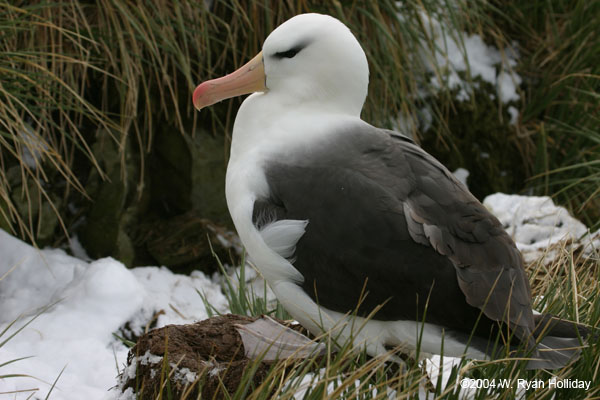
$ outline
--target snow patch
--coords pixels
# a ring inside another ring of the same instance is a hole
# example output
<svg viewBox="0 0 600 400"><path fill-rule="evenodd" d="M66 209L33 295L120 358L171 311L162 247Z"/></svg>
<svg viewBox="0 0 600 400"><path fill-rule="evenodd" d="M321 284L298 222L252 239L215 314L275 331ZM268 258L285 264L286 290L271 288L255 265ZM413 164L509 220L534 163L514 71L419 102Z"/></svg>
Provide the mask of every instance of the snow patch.
<svg viewBox="0 0 600 400"><path fill-rule="evenodd" d="M165 267L138 267L131 270L136 279L142 284L146 291L143 303L129 320L128 329L136 336L142 335L150 321L157 316L156 328L162 327L169 324L184 324L199 321L208 318L202 299L198 293L202 293L219 312L227 312L228 303L221 291L221 287L199 271L193 271L190 276L175 274Z"/></svg>
<svg viewBox="0 0 600 400"><path fill-rule="evenodd" d="M509 123L514 126L517 125L519 114L519 112L517 108L513 106L509 106L507 109L507 113L508 112L510 116L510 120Z"/></svg>
<svg viewBox="0 0 600 400"><path fill-rule="evenodd" d="M470 101L476 91L481 90L481 81L489 83L494 89L494 93L488 94L491 100L498 98L503 105L520 101L519 88L523 80L515 71L519 58L516 42L501 50L494 46L486 44L480 35L458 30L442 15L423 11L419 14L423 27L422 36L418 41L418 49L415 55L415 63L425 66L428 76L424 81L418 82L419 88L415 97L426 102L427 98L443 88L455 91L455 99L460 102ZM403 133L411 132L415 122L413 116L401 114L392 122L395 129ZM417 110L418 123L420 131L426 131L431 127L432 115L429 109L425 107ZM508 110L511 117L511 124L516 125L519 110L511 105ZM407 19L400 11L397 16L401 22ZM398 3L400 10L402 5Z"/></svg>
<svg viewBox="0 0 600 400"><path fill-rule="evenodd" d="M453 173L453 174L456 178L458 180L468 189L467 180L470 174L470 172L464 168L457 168Z"/></svg>
<svg viewBox="0 0 600 400"><path fill-rule="evenodd" d="M171 368L175 369L174 379L180 382L184 385L190 385L195 383L198 379L198 375L194 372L187 368L177 368L175 364L171 364Z"/></svg>
<svg viewBox="0 0 600 400"><path fill-rule="evenodd" d="M195 288L205 294L209 302L226 312L227 302L218 285L196 270L191 277L174 274L165 268L151 267L128 269L121 263L111 258L88 262L69 256L62 250L37 250L0 229L0 332L17 319L1 339L5 339L43 310L37 318L0 348L0 362L31 356L2 368L2 374L26 374L34 377L0 379L0 392L26 391L15 395L14 399L25 399L34 391L35 397L44 398L64 367L64 371L52 393L52 400L127 398L109 389L115 386L118 366L126 364L128 349L112 334L127 322L141 329L143 314L153 315L159 310L164 310L157 320L160 326L170 323L188 323L208 317L204 305ZM127 369L126 374L135 374L135 369Z"/></svg>
<svg viewBox="0 0 600 400"><path fill-rule="evenodd" d="M68 241L69 249L73 255L75 257L81 260L86 261L92 261L92 259L87 253L85 249L81 243L77 235L73 235Z"/></svg>
<svg viewBox="0 0 600 400"><path fill-rule="evenodd" d="M18 133L21 140L21 158L28 167L34 170L40 165L43 160L43 155L48 149L48 145L44 139L38 135L34 131L30 123L32 122L29 117L25 119L30 121L24 123L23 128L25 128Z"/></svg>
<svg viewBox="0 0 600 400"><path fill-rule="evenodd" d="M543 255L548 247L563 241L570 240L575 242L588 233L586 226L571 216L565 208L555 205L550 197L544 196L538 197L532 196L509 195L500 193L496 193L485 198L483 203L500 221L507 232L513 239L527 262L531 262Z"/></svg>
<svg viewBox="0 0 600 400"><path fill-rule="evenodd" d="M521 77L512 70L517 64L517 54L514 48L510 48L503 54L496 47L487 45L479 35L456 31L451 27L447 26L434 17L423 12L420 17L424 25L424 34L426 38L421 41L421 57L428 69L432 74L430 82L433 87L441 88L443 85L437 72L441 71L445 74L442 78L449 89L459 89L457 97L459 101L470 100L472 92L478 88L477 82L470 82L461 78L460 73L468 73L471 78L479 78L495 86L499 99L505 104L511 101L516 101L520 99L517 90L522 81Z"/></svg>
<svg viewBox="0 0 600 400"><path fill-rule="evenodd" d="M121 393L120 392L116 398L116 400L137 400L137 397L135 393L134 392L133 388L130 387Z"/></svg>

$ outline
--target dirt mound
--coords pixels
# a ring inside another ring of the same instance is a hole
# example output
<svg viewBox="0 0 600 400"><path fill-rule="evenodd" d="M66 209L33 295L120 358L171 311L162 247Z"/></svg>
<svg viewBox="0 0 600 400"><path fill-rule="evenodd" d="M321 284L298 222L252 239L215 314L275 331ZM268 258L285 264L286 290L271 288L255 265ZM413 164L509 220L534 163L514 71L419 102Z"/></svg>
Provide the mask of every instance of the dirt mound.
<svg viewBox="0 0 600 400"><path fill-rule="evenodd" d="M120 376L120 387L123 393L121 398L156 399L161 392L169 398L195 398L199 395L203 398L223 398L223 389L232 394L246 386L248 391L261 384L276 361L272 360L255 361L247 356L253 357L251 349L245 349L242 334L256 326L256 322L270 321L274 326L280 326L280 331L270 335L276 339L280 338L282 330L288 331L286 322L265 317L249 317L230 314L211 318L191 325L169 325L152 331L142 336L129 353L127 366ZM293 335L303 338L295 331L303 329L298 326L292 326ZM261 332L261 338L270 336Z"/></svg>

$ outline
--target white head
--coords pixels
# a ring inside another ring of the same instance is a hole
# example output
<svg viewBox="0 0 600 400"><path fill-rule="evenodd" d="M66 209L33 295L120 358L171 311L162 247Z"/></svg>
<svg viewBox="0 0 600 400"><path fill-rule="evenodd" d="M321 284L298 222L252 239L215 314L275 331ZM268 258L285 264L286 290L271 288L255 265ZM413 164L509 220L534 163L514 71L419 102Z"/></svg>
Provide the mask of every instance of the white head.
<svg viewBox="0 0 600 400"><path fill-rule="evenodd" d="M345 25L335 18L319 14L303 14L294 17L282 24L271 33L264 42L263 49L256 57L235 72L224 77L202 83L196 88L193 98L195 107L199 109L230 97L259 91L266 92L266 96L277 97L278 101L290 106L297 104L313 104L317 107L347 114L359 116L367 94L369 72L365 54L355 37Z"/></svg>

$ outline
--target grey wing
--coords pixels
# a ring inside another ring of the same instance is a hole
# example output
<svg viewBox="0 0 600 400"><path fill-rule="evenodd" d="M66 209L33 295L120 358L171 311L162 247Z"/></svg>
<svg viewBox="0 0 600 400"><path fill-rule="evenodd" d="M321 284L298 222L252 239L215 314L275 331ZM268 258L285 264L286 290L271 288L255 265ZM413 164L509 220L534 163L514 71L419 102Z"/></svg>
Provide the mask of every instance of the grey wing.
<svg viewBox="0 0 600 400"><path fill-rule="evenodd" d="M414 177L414 186L403 203L405 217L411 238L424 245L431 246L439 253L449 258L455 267L459 285L470 305L480 308L489 319L508 322L521 339L526 339L533 329L534 323L531 308L531 292L523 266L522 256L513 241L503 229L500 223L450 172L431 156L417 146L406 141L398 141L397 145L401 148Z"/></svg>

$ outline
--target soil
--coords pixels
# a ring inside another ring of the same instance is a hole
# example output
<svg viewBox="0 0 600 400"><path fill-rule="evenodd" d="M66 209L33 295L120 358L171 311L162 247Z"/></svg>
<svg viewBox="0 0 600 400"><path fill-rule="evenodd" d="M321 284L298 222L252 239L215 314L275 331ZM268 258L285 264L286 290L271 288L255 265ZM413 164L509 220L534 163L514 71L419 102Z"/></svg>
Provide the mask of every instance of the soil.
<svg viewBox="0 0 600 400"><path fill-rule="evenodd" d="M256 362L245 357L242 339L234 325L245 325L255 321L259 318L228 314L211 318L194 324L184 325L169 325L149 332L141 337L137 343L130 351L128 357L128 364L121 377L121 390L133 389L137 399L154 399L159 396L162 388L165 398L216 399L225 398L224 389L232 396L240 387L240 382L246 383L248 392L263 382L275 362ZM248 367L255 369L249 381L243 379ZM277 322L287 325L285 321L277 320ZM135 372L126 372L134 370L131 364L135 364Z"/></svg>

